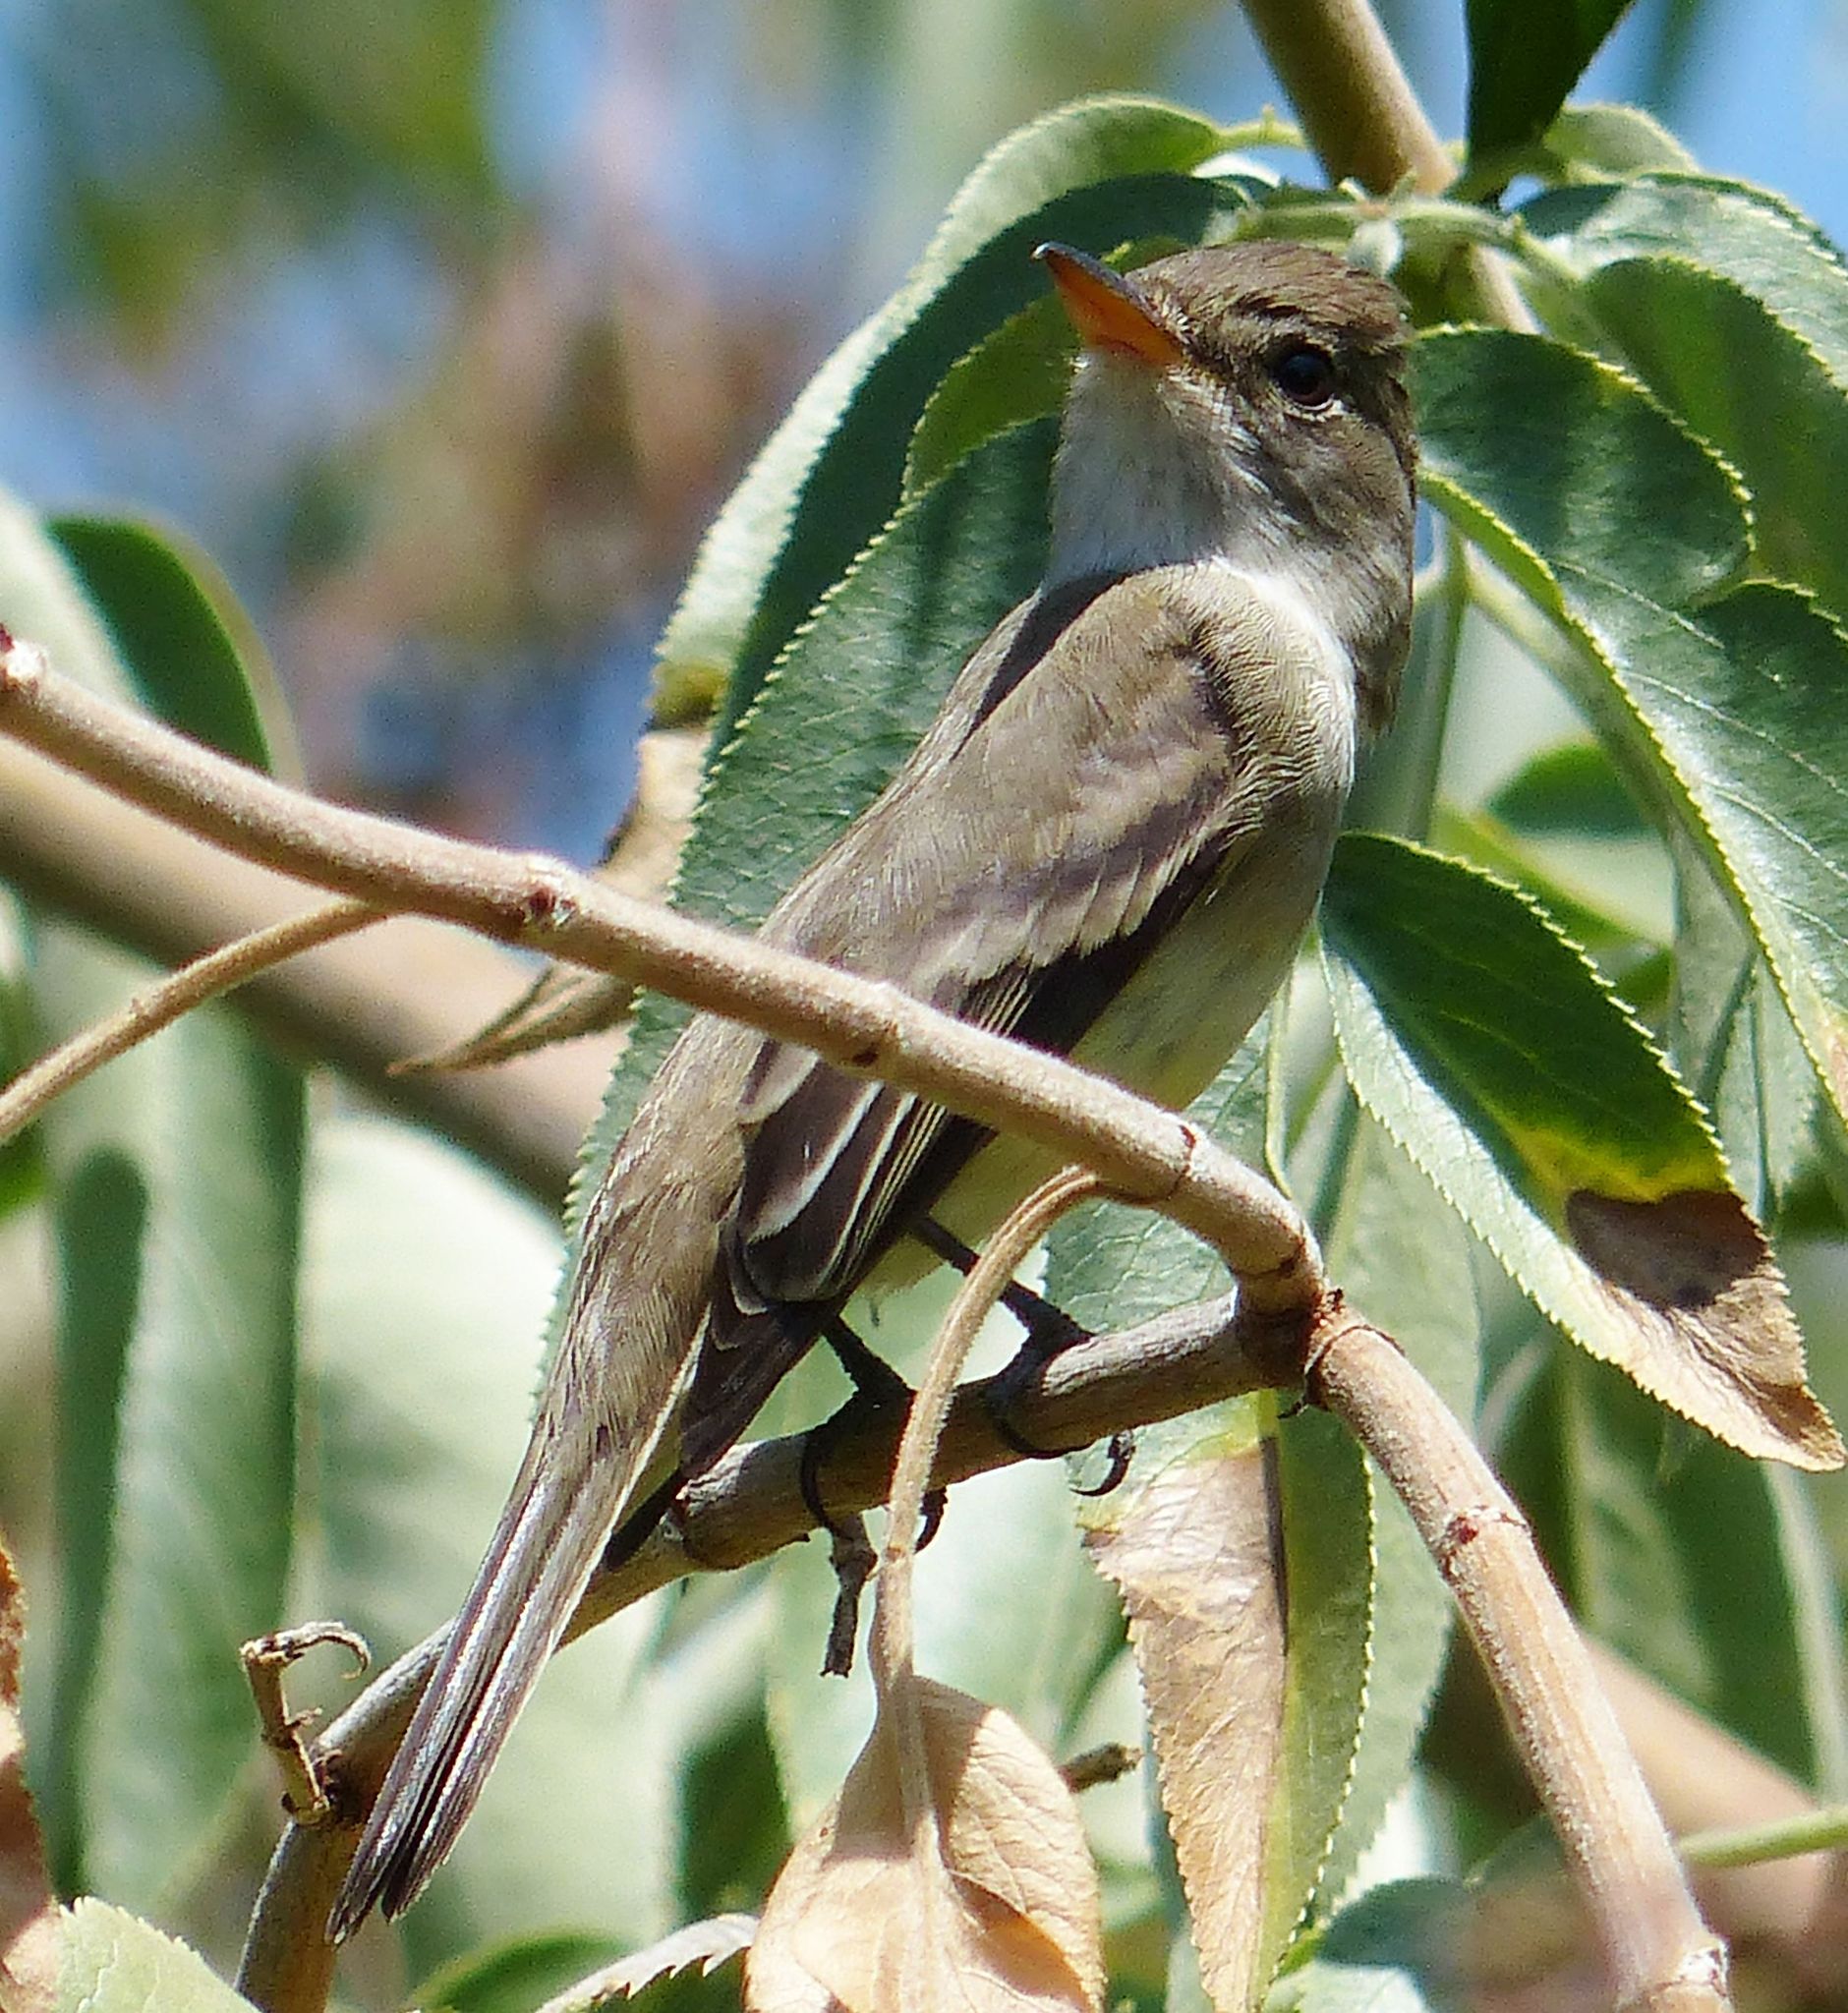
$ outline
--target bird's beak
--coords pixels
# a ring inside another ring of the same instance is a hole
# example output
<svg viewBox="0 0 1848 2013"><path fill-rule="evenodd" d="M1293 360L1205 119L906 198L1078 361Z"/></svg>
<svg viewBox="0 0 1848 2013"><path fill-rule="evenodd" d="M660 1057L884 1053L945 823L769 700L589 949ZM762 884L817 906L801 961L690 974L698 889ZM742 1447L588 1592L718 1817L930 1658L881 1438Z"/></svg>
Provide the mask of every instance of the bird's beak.
<svg viewBox="0 0 1848 2013"><path fill-rule="evenodd" d="M1183 354L1181 342L1158 319L1151 304L1133 282L1081 252L1054 242L1038 246L1033 256L1048 267L1068 317L1085 345L1135 358L1152 367L1165 368L1178 362Z"/></svg>

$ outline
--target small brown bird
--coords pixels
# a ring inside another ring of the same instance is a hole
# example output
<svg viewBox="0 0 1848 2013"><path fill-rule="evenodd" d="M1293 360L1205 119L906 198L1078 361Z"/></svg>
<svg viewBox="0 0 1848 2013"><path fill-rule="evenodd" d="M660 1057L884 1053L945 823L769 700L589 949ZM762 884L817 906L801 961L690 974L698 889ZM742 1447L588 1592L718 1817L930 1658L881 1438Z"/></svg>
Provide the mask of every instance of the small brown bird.
<svg viewBox="0 0 1848 2013"><path fill-rule="evenodd" d="M1054 476L1047 578L975 651L931 728L888 788L782 900L765 925L766 938L1100 1070L1173 1106L1197 1095L1239 1044L1286 974L1322 885L1361 736L1389 719L1410 635L1415 446L1401 370L1405 328L1391 288L1328 254L1291 243L1257 242L1179 254L1124 277L1064 247L1040 251L1081 341ZM665 1062L592 1199L559 1349L509 1502L378 1799L328 1927L344 1937L375 1904L399 1914L452 1845L509 1730L613 1531L719 1458L850 1293L919 1260L906 1236L926 1219L972 1245L1052 1168L1045 1157L895 1088L835 1070L808 1051L701 1015Z"/></svg>

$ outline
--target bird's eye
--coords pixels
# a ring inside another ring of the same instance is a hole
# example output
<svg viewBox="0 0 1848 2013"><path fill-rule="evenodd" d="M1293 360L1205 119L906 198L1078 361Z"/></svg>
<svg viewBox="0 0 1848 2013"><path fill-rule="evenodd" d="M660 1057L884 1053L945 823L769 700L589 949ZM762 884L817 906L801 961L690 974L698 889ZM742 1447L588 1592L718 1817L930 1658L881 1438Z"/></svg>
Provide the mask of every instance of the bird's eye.
<svg viewBox="0 0 1848 2013"><path fill-rule="evenodd" d="M1323 349L1305 341L1284 347L1271 358L1269 368L1274 380L1292 403L1303 409L1315 409L1328 405L1337 391L1337 374L1333 358Z"/></svg>

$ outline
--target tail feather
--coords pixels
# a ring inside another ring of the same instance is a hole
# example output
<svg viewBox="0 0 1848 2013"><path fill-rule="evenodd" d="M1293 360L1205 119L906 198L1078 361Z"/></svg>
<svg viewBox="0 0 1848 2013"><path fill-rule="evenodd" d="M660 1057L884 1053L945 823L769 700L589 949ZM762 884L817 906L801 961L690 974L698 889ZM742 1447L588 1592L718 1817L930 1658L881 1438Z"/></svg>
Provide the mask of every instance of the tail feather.
<svg viewBox="0 0 1848 2013"><path fill-rule="evenodd" d="M375 1904L393 1917L406 1909L454 1843L524 1702L570 1619L608 1536L612 1506L606 1489L587 1488L575 1466L535 1445L379 1792L364 1836L328 1921L328 1934L336 1942L351 1934Z"/></svg>

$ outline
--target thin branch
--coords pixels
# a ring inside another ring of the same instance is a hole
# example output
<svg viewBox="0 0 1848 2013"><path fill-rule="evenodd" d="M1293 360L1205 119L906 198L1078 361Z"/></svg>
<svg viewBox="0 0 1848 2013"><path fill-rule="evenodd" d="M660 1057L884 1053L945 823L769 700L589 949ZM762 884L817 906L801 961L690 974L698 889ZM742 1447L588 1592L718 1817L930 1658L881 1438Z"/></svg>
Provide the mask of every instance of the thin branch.
<svg viewBox="0 0 1848 2013"><path fill-rule="evenodd" d="M1342 1418L1392 1481L1447 1582L1493 1685L1528 1775L1538 1793L1595 1925L1621 2013L1706 2013L1727 2006L1725 1948L1705 1927L1690 1894L1683 1869L1600 1686L1588 1647L1545 1572L1525 1519L1454 1417L1387 1335L1356 1318L1335 1313L1317 1343L1308 1383L1309 1397Z"/></svg>
<svg viewBox="0 0 1848 2013"><path fill-rule="evenodd" d="M1354 179L1382 197L1409 179L1420 193L1438 195L1456 179L1457 166L1418 100L1368 0L1244 0L1244 10L1331 182ZM1486 317L1503 325L1527 330L1534 321L1499 256L1476 246L1468 253L1469 273Z"/></svg>
<svg viewBox="0 0 1848 2013"><path fill-rule="evenodd" d="M401 916L310 952L252 981L233 996L233 1007L288 1052L330 1064L376 1099L460 1142L553 1209L564 1195L586 1128L600 1105L614 1043L608 1038L552 1047L487 1070L395 1076L396 1062L452 1044L459 1030L487 1022L530 976L531 966L478 935L414 916ZM300 884L244 861L110 794L29 749L0 737L0 877L42 909L97 932L163 966L173 967L301 911Z"/></svg>
<svg viewBox="0 0 1848 2013"><path fill-rule="evenodd" d="M512 855L320 802L203 748L57 675L36 647L7 639L0 651L0 728L82 774L247 859L390 911L422 913L657 987L678 999L809 1048L843 1068L897 1084L986 1125L1019 1134L1088 1167L1115 1191L1157 1207L1220 1250L1259 1308L1306 1307L1318 1295L1321 1270L1299 1213L1277 1190L1178 1116L1068 1064L921 1006L891 985L862 979L619 893L549 857Z"/></svg>
<svg viewBox="0 0 1848 2013"><path fill-rule="evenodd" d="M1035 1445L1081 1448L1123 1425L1151 1423L1290 1378L1273 1337L1237 1324L1230 1294L1115 1334L1091 1338L1039 1366L1015 1388L1009 1371L957 1392L932 1467L932 1486L946 1487L1021 1460L1018 1449L998 1433L990 1401L1005 1402L1008 1419ZM318 2013L330 1983L332 1958L322 1929L370 1806L440 1649L440 1632L399 1659L317 1742L317 1756L333 1775L345 1822L317 1829L290 1825L279 1842L255 1911L238 1982L239 1990L269 2013ZM600 1571L580 1605L566 1639L573 1639L653 1591L692 1573L733 1571L807 1537L815 1524L802 1487L803 1434L738 1448L687 1492L684 1506L614 1571ZM896 1409L885 1416L859 1418L832 1438L822 1488L832 1516L864 1510L887 1500L903 1417Z"/></svg>
<svg viewBox="0 0 1848 2013"><path fill-rule="evenodd" d="M0 1094L0 1140L4 1140L34 1119L58 1095L197 1007L297 954L385 919L383 910L341 899L240 939L190 963L128 1002L123 1008L57 1047L19 1074Z"/></svg>
<svg viewBox="0 0 1848 2013"><path fill-rule="evenodd" d="M913 1400L895 1459L885 1541L879 1565L869 1658L879 1717L891 1736L899 1797L900 1823L917 1880L923 1957L933 1968L947 1964L949 1882L938 1802L931 1792L927 1739L915 1666L913 1577L920 1524L937 1446L942 1439L958 1379L981 1327L1021 1265L1066 1212L1098 1194L1096 1179L1083 1169L1068 1168L1036 1187L998 1227L947 1310Z"/></svg>

